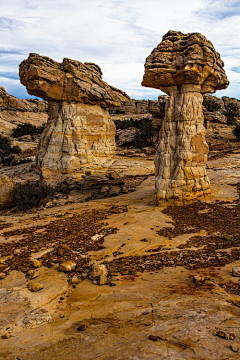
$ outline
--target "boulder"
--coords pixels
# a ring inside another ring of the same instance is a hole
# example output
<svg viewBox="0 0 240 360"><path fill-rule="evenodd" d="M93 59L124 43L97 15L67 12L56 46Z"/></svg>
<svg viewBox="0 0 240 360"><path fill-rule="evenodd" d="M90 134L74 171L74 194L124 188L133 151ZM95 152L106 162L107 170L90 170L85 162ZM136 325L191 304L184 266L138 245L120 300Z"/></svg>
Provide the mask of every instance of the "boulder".
<svg viewBox="0 0 240 360"><path fill-rule="evenodd" d="M146 60L144 77L142 82L142 86L157 88L166 93L169 97L166 103L165 114L159 136L158 148L154 159L155 167L156 204L168 201L179 204L205 198L211 194L210 183L206 173L206 165L208 150L208 146L205 140L205 129L203 125L204 118L202 109L203 93L213 93L217 90L225 89L229 83L223 68L224 64L211 42L199 33L191 33L185 34L175 31L169 31L162 39L161 43L153 50Z"/></svg>
<svg viewBox="0 0 240 360"><path fill-rule="evenodd" d="M89 278L94 281L92 282L99 285L104 285L107 281L107 276L108 272L106 266L104 265L97 264L93 264L92 269L92 271L89 277L91 277Z"/></svg>
<svg viewBox="0 0 240 360"><path fill-rule="evenodd" d="M0 209L5 209L10 207L15 204L13 204L11 196L15 183L12 179L5 175L4 175L0 177Z"/></svg>

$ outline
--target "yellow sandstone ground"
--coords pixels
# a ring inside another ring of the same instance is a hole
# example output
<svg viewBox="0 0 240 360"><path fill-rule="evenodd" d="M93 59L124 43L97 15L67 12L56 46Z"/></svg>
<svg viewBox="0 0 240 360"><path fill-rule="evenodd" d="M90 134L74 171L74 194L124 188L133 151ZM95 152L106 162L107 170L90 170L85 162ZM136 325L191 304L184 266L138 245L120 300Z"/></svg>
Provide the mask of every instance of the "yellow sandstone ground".
<svg viewBox="0 0 240 360"><path fill-rule="evenodd" d="M1 334L0 359L19 359L24 360L47 359L110 359L167 359L172 360L199 359L239 359L240 353L240 277L232 277L232 268L240 266L239 209L240 155L238 151L221 159L209 161L208 175L210 179L213 197L205 202L178 208L161 208L154 205L154 177L150 176L134 192L114 197L41 210L39 214L30 214L2 216L0 241L1 265L9 275L0 281ZM88 277L88 272L94 262L105 264L112 275L108 285L94 285ZM77 267L70 275L57 270L59 262L75 260ZM193 280L194 275L203 275L205 279L202 286L196 286ZM70 246L70 254L66 247L60 256L56 251L60 243ZM42 258L43 266L36 268L31 267L31 261ZM38 283L43 288L35 292L29 291L28 285ZM69 281L75 274L81 281L74 285ZM36 272L34 276L27 276L29 269ZM6 264L11 268L6 271Z"/></svg>

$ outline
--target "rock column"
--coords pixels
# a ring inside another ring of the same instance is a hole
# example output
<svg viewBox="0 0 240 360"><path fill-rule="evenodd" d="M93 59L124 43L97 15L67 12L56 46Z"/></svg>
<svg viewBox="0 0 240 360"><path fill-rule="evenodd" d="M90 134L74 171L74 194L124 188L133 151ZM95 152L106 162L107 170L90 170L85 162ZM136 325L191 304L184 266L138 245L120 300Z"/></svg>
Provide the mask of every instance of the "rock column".
<svg viewBox="0 0 240 360"><path fill-rule="evenodd" d="M179 204L198 199L202 199L211 194L209 180L206 173L206 167L208 148L205 138L204 120L202 108L203 94L208 93L213 93L217 90L225 89L229 83L223 68L224 64L211 42L199 33L191 33L185 34L175 31L169 31L163 38L161 42L146 59L145 70L142 86L157 88L170 95L165 108L165 115L160 133L158 146L155 158L156 180L156 200L157 204L167 201Z"/></svg>
<svg viewBox="0 0 240 360"><path fill-rule="evenodd" d="M206 166L208 146L205 140L205 129L203 125L204 117L203 119L202 105L203 97L201 93L201 86L197 85L172 86L166 89L169 95L166 105L165 115L160 133L157 151L154 158L156 175L155 181L156 189L156 200L158 204L163 200L173 200L180 203L207 196L211 194L210 183L206 173Z"/></svg>

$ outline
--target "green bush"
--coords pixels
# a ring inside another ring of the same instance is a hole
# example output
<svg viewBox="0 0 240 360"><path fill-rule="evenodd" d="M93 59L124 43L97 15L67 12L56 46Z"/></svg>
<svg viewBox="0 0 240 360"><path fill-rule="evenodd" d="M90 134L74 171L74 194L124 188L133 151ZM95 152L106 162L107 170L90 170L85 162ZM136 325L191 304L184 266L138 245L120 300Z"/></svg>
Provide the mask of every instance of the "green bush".
<svg viewBox="0 0 240 360"><path fill-rule="evenodd" d="M18 184L13 188L12 193L12 200L15 206L17 206L19 210L27 210L40 205L46 200L46 201L53 196L54 192L54 190L51 186L43 184L35 184L28 182L24 184Z"/></svg>
<svg viewBox="0 0 240 360"><path fill-rule="evenodd" d="M233 133L236 137L239 142L240 140L240 124L237 124L235 128L233 129Z"/></svg>
<svg viewBox="0 0 240 360"><path fill-rule="evenodd" d="M17 138L26 135L36 135L41 134L44 129L45 125L45 124L42 125L38 127L32 124L28 123L23 123L25 124L18 124L16 128L13 129L13 131L12 136Z"/></svg>

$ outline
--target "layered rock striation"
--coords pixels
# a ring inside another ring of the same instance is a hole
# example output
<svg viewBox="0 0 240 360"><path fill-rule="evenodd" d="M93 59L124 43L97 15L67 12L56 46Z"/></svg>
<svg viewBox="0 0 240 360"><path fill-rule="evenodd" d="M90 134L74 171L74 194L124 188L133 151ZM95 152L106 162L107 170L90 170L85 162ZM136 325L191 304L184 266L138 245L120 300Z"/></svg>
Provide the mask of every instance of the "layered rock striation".
<svg viewBox="0 0 240 360"><path fill-rule="evenodd" d="M64 175L68 174L76 178L86 170L103 171L109 167L115 152L115 126L106 108L123 105L129 98L127 94L109 85L102 80L102 72L98 65L91 63L84 63L65 58L61 64L51 59L37 54L30 54L28 59L23 61L20 65L20 75L21 83L26 86L29 94L41 97L49 103L49 114L47 126L42 134L37 152L36 165L41 171L43 178L54 181L59 179L60 174Z"/></svg>
<svg viewBox="0 0 240 360"><path fill-rule="evenodd" d="M0 132L6 136L11 135L13 129L16 125L27 122L37 126L41 125L47 122L47 102L43 101L28 99L19 99L7 93L3 87L0 87Z"/></svg>
<svg viewBox="0 0 240 360"><path fill-rule="evenodd" d="M161 43L155 48L146 60L145 67L145 72L142 83L143 86L156 88L160 89L169 95L166 105L165 115L160 132L158 148L154 159L155 163L155 172L156 200L158 204L166 200L172 200L176 203L182 203L203 198L211 194L210 183L206 173L206 165L208 150L208 146L205 140L205 129L203 125L204 118L202 109L203 93L213 93L217 90L225 89L229 83L223 68L224 64L219 55L215 50L211 42L199 33L182 34L181 32L169 31L163 38Z"/></svg>

